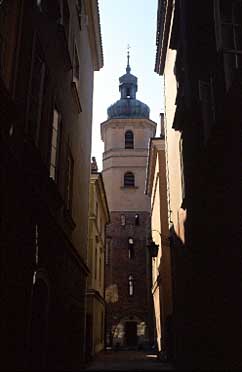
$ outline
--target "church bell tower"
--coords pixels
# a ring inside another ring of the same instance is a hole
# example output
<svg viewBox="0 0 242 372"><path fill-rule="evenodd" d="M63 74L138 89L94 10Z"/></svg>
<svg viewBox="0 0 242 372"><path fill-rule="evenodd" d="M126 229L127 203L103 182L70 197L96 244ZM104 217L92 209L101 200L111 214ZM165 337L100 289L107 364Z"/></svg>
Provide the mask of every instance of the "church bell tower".
<svg viewBox="0 0 242 372"><path fill-rule="evenodd" d="M150 198L144 193L149 139L155 136L156 123L149 119L149 107L135 98L138 88L137 77L131 74L129 55L128 51L126 73L119 78L120 99L107 109L108 119L101 124L101 137L104 142L103 165L103 176L111 218L111 223L107 226L106 237L105 296L107 305L106 322L106 345L115 348L143 348L152 342L152 333L151 274L150 258L147 246L147 235L150 230Z"/></svg>

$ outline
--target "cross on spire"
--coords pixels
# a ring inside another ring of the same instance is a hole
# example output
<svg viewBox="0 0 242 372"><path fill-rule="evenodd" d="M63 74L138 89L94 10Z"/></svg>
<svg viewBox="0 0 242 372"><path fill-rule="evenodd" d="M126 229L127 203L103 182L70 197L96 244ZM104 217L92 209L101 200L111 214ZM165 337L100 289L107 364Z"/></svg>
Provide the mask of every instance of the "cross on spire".
<svg viewBox="0 0 242 372"><path fill-rule="evenodd" d="M130 73L131 70L129 62L130 58L130 51L129 53L130 48L131 48L129 44L127 46L127 65L126 72L129 73Z"/></svg>

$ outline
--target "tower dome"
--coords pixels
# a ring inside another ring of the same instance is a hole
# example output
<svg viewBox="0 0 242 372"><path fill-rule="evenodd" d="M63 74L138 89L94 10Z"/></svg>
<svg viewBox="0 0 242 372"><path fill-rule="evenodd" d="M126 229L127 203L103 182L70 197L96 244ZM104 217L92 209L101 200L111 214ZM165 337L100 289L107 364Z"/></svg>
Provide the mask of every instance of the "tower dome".
<svg viewBox="0 0 242 372"><path fill-rule="evenodd" d="M131 70L129 62L129 53L128 51L127 61L126 74L125 74L119 78L119 90L121 94L121 98L109 107L107 111L108 115L108 119L117 118L149 118L150 109L147 105L140 101L136 99L136 93L138 89L137 81L137 77L130 73Z"/></svg>

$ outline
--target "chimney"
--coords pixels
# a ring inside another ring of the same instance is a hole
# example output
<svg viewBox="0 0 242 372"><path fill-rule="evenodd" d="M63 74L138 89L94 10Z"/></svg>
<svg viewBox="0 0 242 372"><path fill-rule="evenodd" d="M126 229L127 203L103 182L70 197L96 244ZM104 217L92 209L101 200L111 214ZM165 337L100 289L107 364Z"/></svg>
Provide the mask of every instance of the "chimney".
<svg viewBox="0 0 242 372"><path fill-rule="evenodd" d="M160 129L161 127L160 132L160 138L164 139L165 138L164 125L164 113L160 113Z"/></svg>
<svg viewBox="0 0 242 372"><path fill-rule="evenodd" d="M97 164L96 159L95 157L92 157L91 168L91 173L98 173L98 168Z"/></svg>

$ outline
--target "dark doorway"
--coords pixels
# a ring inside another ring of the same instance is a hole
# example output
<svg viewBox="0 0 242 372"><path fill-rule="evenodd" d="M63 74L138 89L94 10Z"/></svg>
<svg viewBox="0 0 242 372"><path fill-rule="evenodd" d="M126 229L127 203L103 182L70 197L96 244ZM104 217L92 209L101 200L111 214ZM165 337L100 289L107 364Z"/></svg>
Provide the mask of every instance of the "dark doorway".
<svg viewBox="0 0 242 372"><path fill-rule="evenodd" d="M133 347L137 346L137 322L131 321L125 323L125 334L126 346L129 347Z"/></svg>
<svg viewBox="0 0 242 372"><path fill-rule="evenodd" d="M48 318L48 295L49 293L48 288L44 280L38 278L33 286L32 303L31 331L30 332L30 368L38 370L44 368L45 366L47 334Z"/></svg>

